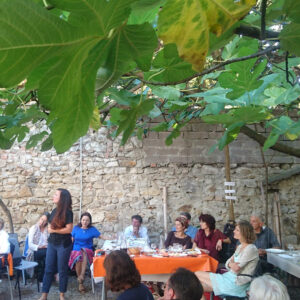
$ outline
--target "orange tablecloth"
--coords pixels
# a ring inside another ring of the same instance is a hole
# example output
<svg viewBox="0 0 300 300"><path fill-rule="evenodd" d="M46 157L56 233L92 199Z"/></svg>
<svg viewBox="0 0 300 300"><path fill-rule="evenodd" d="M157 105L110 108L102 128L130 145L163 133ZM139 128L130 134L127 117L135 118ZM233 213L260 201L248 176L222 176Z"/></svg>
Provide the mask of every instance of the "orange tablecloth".
<svg viewBox="0 0 300 300"><path fill-rule="evenodd" d="M215 272L219 263L213 258L207 255L202 255L195 257L169 257L157 258L149 256L142 256L135 256L133 259L141 275L148 274L169 274L175 272L176 268L182 267L186 268L193 272L198 271L208 271ZM98 257L94 257L93 263L94 277L105 277L105 272L103 266L104 256L100 256Z"/></svg>

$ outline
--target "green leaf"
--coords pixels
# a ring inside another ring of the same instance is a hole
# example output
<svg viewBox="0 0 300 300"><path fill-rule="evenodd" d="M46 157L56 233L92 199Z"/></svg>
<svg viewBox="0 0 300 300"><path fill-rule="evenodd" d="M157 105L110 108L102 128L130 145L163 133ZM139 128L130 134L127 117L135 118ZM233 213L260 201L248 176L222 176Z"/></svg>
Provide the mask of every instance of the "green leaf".
<svg viewBox="0 0 300 300"><path fill-rule="evenodd" d="M130 25L121 27L118 31L116 31L112 38L101 43L101 52L106 54L103 58L104 63L102 64L97 76L97 90L102 91L108 87L123 74L133 69L136 63L142 70L149 68L151 63L152 57L154 50L157 46L157 38L153 29L149 24L146 23L141 25Z"/></svg>
<svg viewBox="0 0 300 300"><path fill-rule="evenodd" d="M270 133L267 139L264 144L263 149L264 151L273 146L277 141L280 135L279 134L271 133Z"/></svg>
<svg viewBox="0 0 300 300"><path fill-rule="evenodd" d="M72 25L80 27L84 25L85 31L91 34L95 34L103 37L107 35L111 30L122 25L123 21L128 17L131 11L130 5L137 0L115 0L111 1L101 0L47 0L47 3L54 5L57 8L70 12L68 20Z"/></svg>
<svg viewBox="0 0 300 300"><path fill-rule="evenodd" d="M214 115L204 116L202 118L204 122L212 124L223 124L227 127L242 120L244 123L249 124L259 122L264 120L268 120L271 116L271 115L265 108L252 106L253 107L244 107L233 109L229 112L225 114Z"/></svg>
<svg viewBox="0 0 300 300"><path fill-rule="evenodd" d="M149 116L151 119L155 119L156 118L162 114L161 110L155 105L154 105L153 109L149 112Z"/></svg>
<svg viewBox="0 0 300 300"><path fill-rule="evenodd" d="M243 61L231 64L227 72L222 73L219 77L219 82L222 87L226 88L230 88L233 90L227 94L227 97L231 99L236 99L243 95L245 92L253 90L258 88L263 82L262 80L257 80L266 66L267 62L266 59L262 62L255 66L256 59L250 59L252 60Z"/></svg>
<svg viewBox="0 0 300 300"><path fill-rule="evenodd" d="M192 68L191 64L184 61L178 56L178 52L175 44L168 44L160 51L159 51L153 62L153 66L154 70L145 73L145 80L151 80L159 82L175 82L191 76L196 73Z"/></svg>
<svg viewBox="0 0 300 300"><path fill-rule="evenodd" d="M3 149L10 149L14 141L15 140L11 140L5 137L1 131L0 134L0 148Z"/></svg>
<svg viewBox="0 0 300 300"><path fill-rule="evenodd" d="M51 135L49 135L49 137L42 143L41 147L41 151L44 152L50 150L53 146L53 140Z"/></svg>
<svg viewBox="0 0 300 300"><path fill-rule="evenodd" d="M128 24L142 24L146 22L151 22L155 19L160 8L166 0L141 0L132 4L131 7L132 10L130 16L128 20Z"/></svg>
<svg viewBox="0 0 300 300"><path fill-rule="evenodd" d="M161 123L151 128L152 131L160 132L161 131L167 131L169 128L169 123L165 122Z"/></svg>
<svg viewBox="0 0 300 300"><path fill-rule="evenodd" d="M279 36L281 44L281 48L285 50L290 52L291 54L300 55L300 23L292 23L290 24L285 26L283 30L281 32Z"/></svg>
<svg viewBox="0 0 300 300"><path fill-rule="evenodd" d="M177 88L170 86L151 86L150 84L150 87L152 91L152 93L160 98L172 100L176 100L180 98L180 92Z"/></svg>
<svg viewBox="0 0 300 300"><path fill-rule="evenodd" d="M167 137L165 141L165 144L168 146L172 144L173 143L173 139L174 139L180 136L180 128L177 128L173 130Z"/></svg>
<svg viewBox="0 0 300 300"><path fill-rule="evenodd" d="M300 23L300 3L299 1L291 0L285 0L284 3L283 10L287 15L290 19L291 19L296 23Z"/></svg>
<svg viewBox="0 0 300 300"><path fill-rule="evenodd" d="M31 148L36 147L37 143L43 139L45 135L48 135L48 132L44 131L42 132L31 136L29 140L27 141L26 145L26 149L30 149Z"/></svg>
<svg viewBox="0 0 300 300"><path fill-rule="evenodd" d="M225 146L232 142L233 141L237 138L240 131L240 128L246 123L242 122L238 122L233 124L227 128L224 134L218 142L218 144L219 150L223 150Z"/></svg>

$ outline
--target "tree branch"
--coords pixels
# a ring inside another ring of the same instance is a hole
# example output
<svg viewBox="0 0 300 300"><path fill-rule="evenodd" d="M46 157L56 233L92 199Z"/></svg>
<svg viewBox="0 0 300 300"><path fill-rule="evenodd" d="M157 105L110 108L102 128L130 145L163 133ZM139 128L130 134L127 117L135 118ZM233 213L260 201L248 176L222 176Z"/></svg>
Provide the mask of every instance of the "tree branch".
<svg viewBox="0 0 300 300"><path fill-rule="evenodd" d="M143 83L153 85L158 85L163 86L180 84L181 83L185 83L197 77L202 76L206 74L208 74L222 67L233 63L247 60L253 58L261 56L278 49L281 48L278 46L271 46L266 49L250 55L242 57L240 57L225 61L200 73L197 73L185 79L174 82L157 82L147 81L140 78L139 78Z"/></svg>
<svg viewBox="0 0 300 300"><path fill-rule="evenodd" d="M276 144L271 147L269 147L273 150L283 153L300 158L300 149L291 147L286 145L279 142L276 143ZM260 134L248 127L247 126L243 126L240 131L249 137L257 142L262 146L263 146L267 138L261 134Z"/></svg>
<svg viewBox="0 0 300 300"><path fill-rule="evenodd" d="M266 20L265 20L267 4L267 0L262 0L261 5L261 36L261 40L265 40L266 26Z"/></svg>
<svg viewBox="0 0 300 300"><path fill-rule="evenodd" d="M247 36L253 38L260 40L261 38L261 31L259 28L255 27L248 26L244 25L240 25L239 27L235 29L235 33L239 35ZM265 30L265 39L266 39L270 38L275 39L279 37L279 33L274 31Z"/></svg>

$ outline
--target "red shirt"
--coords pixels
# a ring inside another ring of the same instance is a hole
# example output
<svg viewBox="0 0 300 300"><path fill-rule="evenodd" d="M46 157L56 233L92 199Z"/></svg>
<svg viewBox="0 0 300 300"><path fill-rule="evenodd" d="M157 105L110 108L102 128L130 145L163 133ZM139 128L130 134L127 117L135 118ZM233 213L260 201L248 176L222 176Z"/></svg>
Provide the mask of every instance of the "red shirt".
<svg viewBox="0 0 300 300"><path fill-rule="evenodd" d="M204 231L203 229L199 229L195 237L194 241L196 244L198 248L200 248L205 249L209 251L209 255L219 261L219 254L216 248L217 241L220 239L225 239L228 237L227 236L223 234L220 230L216 229L207 236L206 236Z"/></svg>

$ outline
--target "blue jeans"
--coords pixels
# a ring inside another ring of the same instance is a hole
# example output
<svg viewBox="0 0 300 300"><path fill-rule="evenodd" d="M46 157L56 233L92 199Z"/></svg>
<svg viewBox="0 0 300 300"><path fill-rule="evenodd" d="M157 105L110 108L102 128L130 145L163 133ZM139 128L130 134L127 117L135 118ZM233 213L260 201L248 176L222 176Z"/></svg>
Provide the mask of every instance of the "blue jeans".
<svg viewBox="0 0 300 300"><path fill-rule="evenodd" d="M61 293L65 293L67 289L68 277L68 263L70 255L72 248L72 244L65 248L62 244L58 245L54 245L49 242L47 250L45 266L45 271L43 279L43 284L42 293L48 293L50 289L54 275L58 270L59 276L59 290Z"/></svg>

